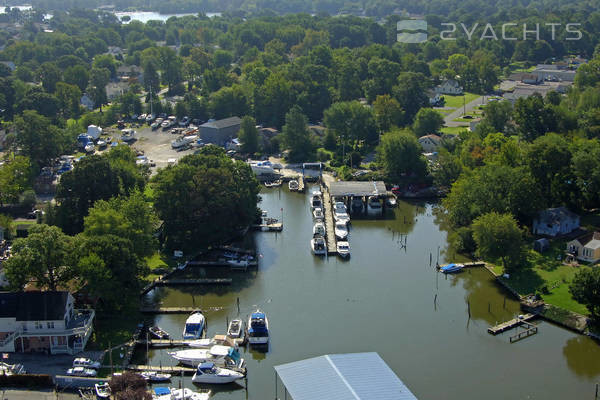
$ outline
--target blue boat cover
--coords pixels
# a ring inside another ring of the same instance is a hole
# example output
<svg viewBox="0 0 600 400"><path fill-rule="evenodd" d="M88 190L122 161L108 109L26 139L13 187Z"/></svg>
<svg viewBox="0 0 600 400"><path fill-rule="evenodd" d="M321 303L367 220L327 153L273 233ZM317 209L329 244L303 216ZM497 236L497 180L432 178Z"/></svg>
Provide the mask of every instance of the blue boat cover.
<svg viewBox="0 0 600 400"><path fill-rule="evenodd" d="M451 269L457 266L455 265L457 264L451 263L453 264L449 264L441 268L442 270L446 270Z"/></svg>
<svg viewBox="0 0 600 400"><path fill-rule="evenodd" d="M251 317L253 319L265 319L265 314L263 313L255 312L257 313L253 313Z"/></svg>
<svg viewBox="0 0 600 400"><path fill-rule="evenodd" d="M158 388L154 388L154 390L155 394L159 396L166 395L170 394L171 392L169 388L167 387L156 387Z"/></svg>
<svg viewBox="0 0 600 400"><path fill-rule="evenodd" d="M200 370L209 370L213 368L214 367L214 363L212 362L204 362L206 363L201 363L198 368Z"/></svg>

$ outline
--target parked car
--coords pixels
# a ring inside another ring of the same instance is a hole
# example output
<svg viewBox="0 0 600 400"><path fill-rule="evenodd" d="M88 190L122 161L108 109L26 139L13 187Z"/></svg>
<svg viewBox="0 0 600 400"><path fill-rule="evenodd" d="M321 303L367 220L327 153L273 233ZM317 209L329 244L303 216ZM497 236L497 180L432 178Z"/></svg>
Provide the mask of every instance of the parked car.
<svg viewBox="0 0 600 400"><path fill-rule="evenodd" d="M94 377L97 375L97 371L93 369L89 368L79 367L75 367L67 370L66 374L71 376L88 377Z"/></svg>

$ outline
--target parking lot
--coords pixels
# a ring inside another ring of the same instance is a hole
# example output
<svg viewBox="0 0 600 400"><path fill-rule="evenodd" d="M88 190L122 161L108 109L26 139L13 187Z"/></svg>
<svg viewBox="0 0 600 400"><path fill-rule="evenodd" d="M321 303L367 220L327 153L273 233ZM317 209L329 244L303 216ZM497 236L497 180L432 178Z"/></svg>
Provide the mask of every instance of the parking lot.
<svg viewBox="0 0 600 400"><path fill-rule="evenodd" d="M85 357L94 360L99 360L102 355L102 352L96 351L86 351L75 356L67 355L51 355L31 353L10 353L9 359L4 361L10 364L23 364L27 373L35 374L60 375L65 375L67 370L72 367L74 358L79 357Z"/></svg>

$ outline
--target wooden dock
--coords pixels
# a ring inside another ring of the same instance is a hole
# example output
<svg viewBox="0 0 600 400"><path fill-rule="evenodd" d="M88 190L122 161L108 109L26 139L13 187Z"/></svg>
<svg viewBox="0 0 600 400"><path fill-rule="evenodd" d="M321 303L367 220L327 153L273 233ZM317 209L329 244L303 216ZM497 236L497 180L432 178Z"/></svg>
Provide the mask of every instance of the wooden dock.
<svg viewBox="0 0 600 400"><path fill-rule="evenodd" d="M145 286L141 291L141 295L145 295L153 289L158 286L166 286L189 285L191 286L196 285L228 285L232 283L232 278L214 278L192 279L163 279L159 278Z"/></svg>
<svg viewBox="0 0 600 400"><path fill-rule="evenodd" d="M134 365L132 364L127 367L128 370L138 372L159 372L168 373L172 375L181 375L182 373L187 374L193 374L196 372L196 368L185 367L181 366L164 366L138 365Z"/></svg>
<svg viewBox="0 0 600 400"><path fill-rule="evenodd" d="M141 307L139 312L146 314L190 314L199 309L196 307Z"/></svg>
<svg viewBox="0 0 600 400"><path fill-rule="evenodd" d="M255 256L256 254L257 253L253 250L249 250L232 246L219 246L215 248L219 249L218 250L234 252L237 253L242 254Z"/></svg>
<svg viewBox="0 0 600 400"><path fill-rule="evenodd" d="M281 232L283 229L283 223L275 223L271 224L256 224L251 226L254 230L266 232Z"/></svg>
<svg viewBox="0 0 600 400"><path fill-rule="evenodd" d="M510 337L510 343L514 343L530 336L537 334L538 330L538 329L537 325L526 322L523 322L522 325L524 326L525 330L518 332Z"/></svg>
<svg viewBox="0 0 600 400"><path fill-rule="evenodd" d="M187 262L188 267L189 266L196 267L232 267L232 265L228 263L226 259L220 259L222 260L198 261L191 261ZM258 262L256 260L252 260L247 263L249 267L258 265Z"/></svg>
<svg viewBox="0 0 600 400"><path fill-rule="evenodd" d="M537 315L529 313L524 315L520 318L516 318L497 325L492 327L488 327L488 333L495 335L511 329L521 325L537 317ZM526 325L532 325L531 323ZM537 328L536 331L537 334Z"/></svg>
<svg viewBox="0 0 600 400"><path fill-rule="evenodd" d="M185 347L189 345L192 340L180 339L149 339L148 341L144 340L140 340L136 341L136 345L143 346L147 346L151 348L166 348Z"/></svg>
<svg viewBox="0 0 600 400"><path fill-rule="evenodd" d="M304 193L306 188L304 176L300 176L298 179L299 186L297 191L301 193Z"/></svg>
<svg viewBox="0 0 600 400"><path fill-rule="evenodd" d="M335 224L333 216L333 209L329 192L327 190L323 190L323 196L324 210L326 234L327 248L328 255L337 255L337 241L335 235Z"/></svg>

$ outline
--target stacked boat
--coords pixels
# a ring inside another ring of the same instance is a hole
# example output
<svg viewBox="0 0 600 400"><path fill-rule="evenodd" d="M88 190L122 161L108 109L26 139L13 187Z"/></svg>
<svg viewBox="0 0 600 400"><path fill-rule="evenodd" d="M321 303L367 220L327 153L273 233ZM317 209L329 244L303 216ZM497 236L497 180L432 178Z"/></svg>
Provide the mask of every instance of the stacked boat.
<svg viewBox="0 0 600 400"><path fill-rule="evenodd" d="M348 224L350 221L350 217L346 205L342 202L338 201L333 204L333 209L335 224L334 229L335 235L337 239L336 249L339 256L343 258L348 258L350 255L350 248L348 240L347 242L348 234Z"/></svg>
<svg viewBox="0 0 600 400"><path fill-rule="evenodd" d="M313 229L313 236L310 242L312 252L316 255L327 255L327 245L325 240L326 232L326 228L324 223L323 204L323 200L321 191L317 189L312 192L310 202L310 206L315 222Z"/></svg>

